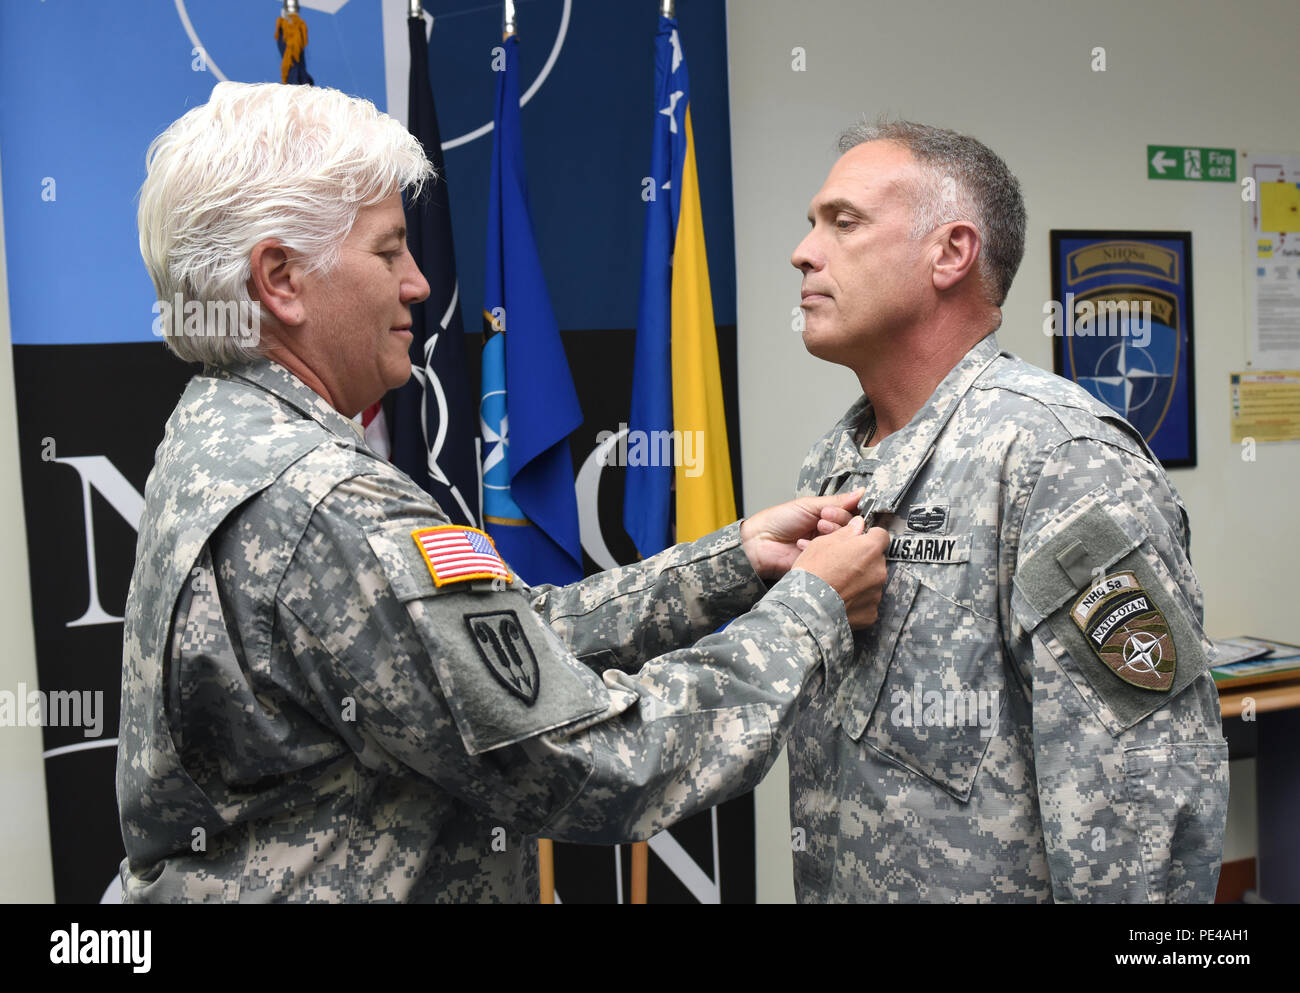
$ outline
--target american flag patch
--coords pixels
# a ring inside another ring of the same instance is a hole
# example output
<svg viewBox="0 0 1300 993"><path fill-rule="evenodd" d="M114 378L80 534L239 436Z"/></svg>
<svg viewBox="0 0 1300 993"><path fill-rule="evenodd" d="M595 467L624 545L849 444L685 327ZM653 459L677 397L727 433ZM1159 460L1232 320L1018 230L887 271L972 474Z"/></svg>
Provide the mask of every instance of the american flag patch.
<svg viewBox="0 0 1300 993"><path fill-rule="evenodd" d="M508 581L512 578L510 571L496 550L491 538L480 530L459 526L439 526L412 531L412 536L429 568L436 585L440 587L445 584L476 579L491 579L498 578Z"/></svg>

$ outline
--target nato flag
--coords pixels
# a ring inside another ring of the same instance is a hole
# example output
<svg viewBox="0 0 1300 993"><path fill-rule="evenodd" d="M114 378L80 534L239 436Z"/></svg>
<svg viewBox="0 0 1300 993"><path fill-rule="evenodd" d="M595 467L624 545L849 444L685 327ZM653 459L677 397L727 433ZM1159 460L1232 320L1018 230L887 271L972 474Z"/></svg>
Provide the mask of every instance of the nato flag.
<svg viewBox="0 0 1300 993"><path fill-rule="evenodd" d="M464 329L460 311L448 195L448 183L428 68L428 46L423 18L408 19L411 65L409 91L409 130L419 139L437 174L422 197L406 204L407 246L430 285L429 299L412 307L411 380L387 396L385 414L391 435L391 461L429 493L454 523L478 526L477 426L474 399L467 372Z"/></svg>
<svg viewBox="0 0 1300 993"><path fill-rule="evenodd" d="M583 572L573 469L567 436L582 423L581 411L551 305L534 238L526 186L520 128L517 37L504 41L505 67L498 75L486 256L481 421L483 436L483 505L485 526L508 564L529 584L566 584L582 578Z"/></svg>

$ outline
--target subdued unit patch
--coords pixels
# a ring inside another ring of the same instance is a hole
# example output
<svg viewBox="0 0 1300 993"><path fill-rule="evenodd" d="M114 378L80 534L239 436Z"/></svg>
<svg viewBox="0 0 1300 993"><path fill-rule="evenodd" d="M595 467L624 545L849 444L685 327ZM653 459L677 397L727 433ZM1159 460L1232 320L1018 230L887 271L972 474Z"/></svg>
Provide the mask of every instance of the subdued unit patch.
<svg viewBox="0 0 1300 993"><path fill-rule="evenodd" d="M1109 574L1077 599L1071 609L1071 618L1084 634L1089 647L1120 679L1140 688L1168 693L1173 684L1176 665L1176 651L1167 621L1159 608L1142 587L1133 571Z"/></svg>
<svg viewBox="0 0 1300 993"><path fill-rule="evenodd" d="M536 701L540 686L540 675L536 656L524 635L517 614L512 610L465 615L464 620L479 654L495 678L509 691L531 707Z"/></svg>

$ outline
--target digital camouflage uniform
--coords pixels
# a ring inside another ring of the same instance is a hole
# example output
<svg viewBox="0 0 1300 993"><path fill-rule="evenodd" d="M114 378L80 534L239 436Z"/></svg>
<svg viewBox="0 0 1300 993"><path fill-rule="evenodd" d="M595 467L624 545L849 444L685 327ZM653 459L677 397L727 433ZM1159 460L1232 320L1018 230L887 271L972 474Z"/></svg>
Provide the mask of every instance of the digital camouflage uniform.
<svg viewBox="0 0 1300 993"><path fill-rule="evenodd" d="M121 869L125 901L536 901L527 884L528 833L593 844L646 838L666 825L754 787L780 750L802 689L833 691L853 646L843 603L831 586L799 571L766 592L739 546L738 525L563 589L481 580L436 585L411 532L445 523L435 504L404 475L363 446L355 425L280 366L264 361L231 373L209 369L193 379L169 421L150 476L126 618L117 788L126 856ZM752 606L722 634L709 633Z"/></svg>
<svg viewBox="0 0 1300 993"><path fill-rule="evenodd" d="M801 902L880 901L1212 901L1219 872L1228 795L1228 762L1215 686L1206 668L1212 649L1201 630L1202 595L1188 558L1189 534L1185 508L1136 430L1079 387L1000 351L991 334L959 361L907 427L887 437L869 459L860 445L869 407L865 396L812 448L798 480L800 494L828 494L866 486L862 508L890 531L889 576L876 624L856 633L857 658L836 691L807 702L790 738L791 811L797 896Z"/></svg>

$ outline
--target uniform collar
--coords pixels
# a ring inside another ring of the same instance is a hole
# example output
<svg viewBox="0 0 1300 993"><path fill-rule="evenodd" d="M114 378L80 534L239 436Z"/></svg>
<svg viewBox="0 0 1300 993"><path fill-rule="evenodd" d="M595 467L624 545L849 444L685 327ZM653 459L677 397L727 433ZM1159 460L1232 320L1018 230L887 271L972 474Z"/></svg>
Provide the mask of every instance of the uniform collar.
<svg viewBox="0 0 1300 993"><path fill-rule="evenodd" d="M358 440L364 443L364 429L355 421L342 415L322 397L286 368L275 361L263 357L228 369L206 366L203 374L216 378L244 383L268 392L303 416L313 420L351 444L356 444Z"/></svg>
<svg viewBox="0 0 1300 993"><path fill-rule="evenodd" d="M926 403L904 427L880 443L876 460L867 460L862 454L857 438L868 414L870 401L865 395L854 404L832 431L832 453L823 478L847 474L871 474L871 482L860 506L864 513L893 513L933 449L935 441L967 392L1000 352L995 335L991 333L974 345L948 373Z"/></svg>

